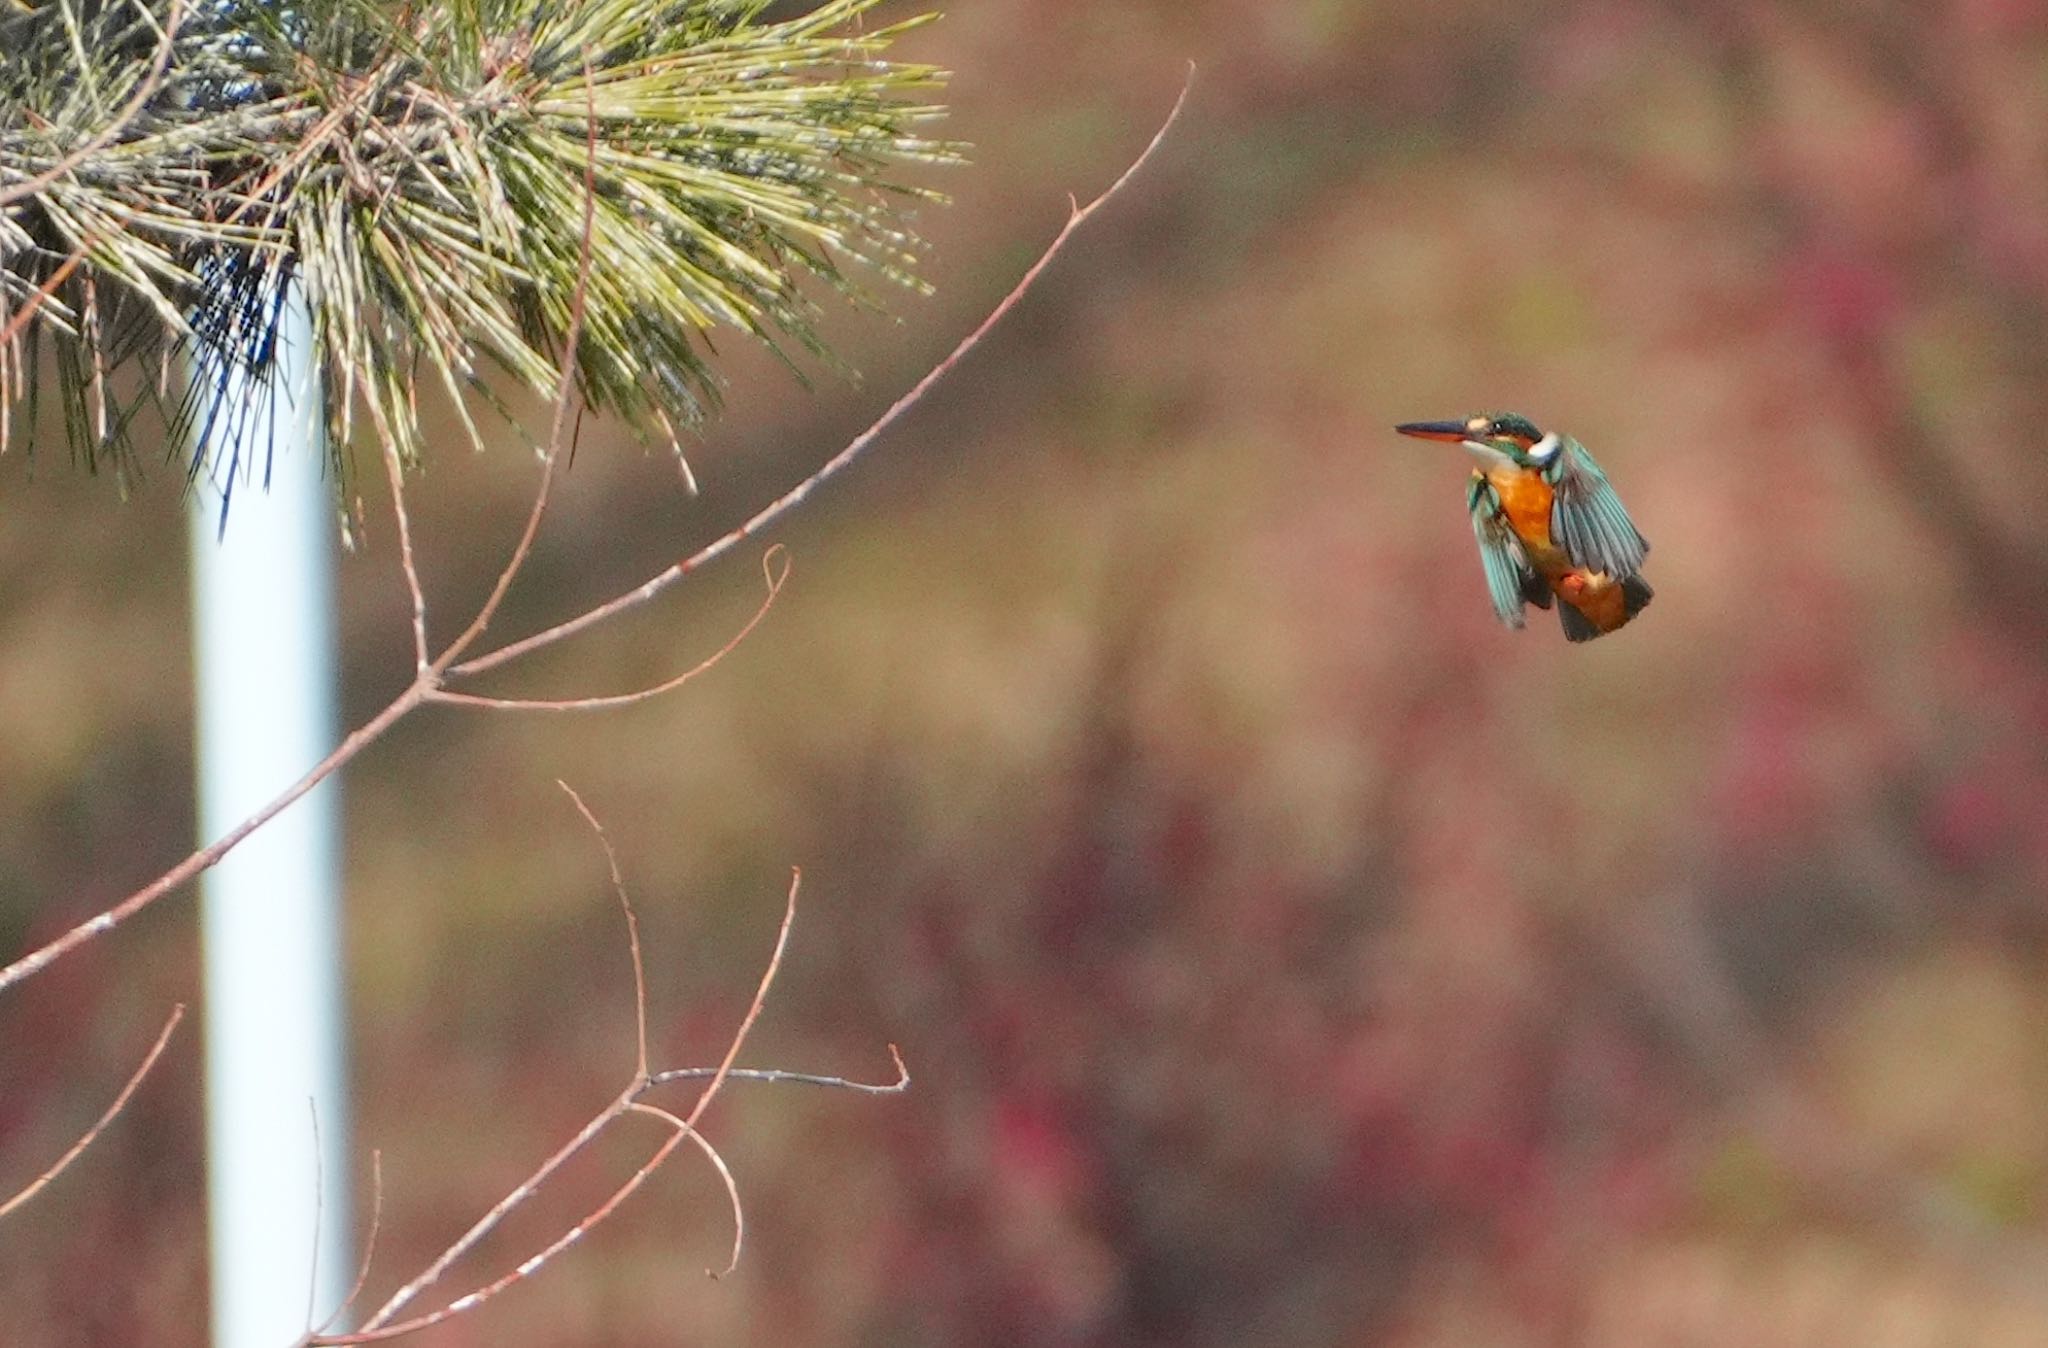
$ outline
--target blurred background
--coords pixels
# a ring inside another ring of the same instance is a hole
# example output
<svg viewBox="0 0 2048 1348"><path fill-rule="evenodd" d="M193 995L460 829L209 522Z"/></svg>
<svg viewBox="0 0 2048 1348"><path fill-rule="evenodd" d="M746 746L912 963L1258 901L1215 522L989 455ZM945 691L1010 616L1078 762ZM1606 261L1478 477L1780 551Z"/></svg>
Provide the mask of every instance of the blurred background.
<svg viewBox="0 0 2048 1348"><path fill-rule="evenodd" d="M748 1205L746 1261L721 1283L730 1222L715 1178L688 1153L547 1274L424 1342L455 1345L1503 1345L2044 1344L2048 1320L2048 546L2031 516L2048 476L2048 5L2031 0L1683 4L964 0L904 51L953 69L948 126L974 163L930 176L955 202L921 214L936 293L833 324L863 382L814 385L727 341L730 411L691 453L704 495L690 500L670 459L590 426L501 631L525 632L618 592L736 522L846 441L985 313L1065 217L1137 153L1195 60L1194 97L1154 166L1097 219L992 340L787 529L793 580L764 627L712 674L656 704L581 718L422 712L346 776L356 1152L382 1151L385 1199L372 1296L410 1275L612 1096L632 1068L631 974L599 852L552 782L573 782L613 833L645 930L657 1066L715 1062L755 987L794 863L806 876L791 952L745 1061L886 1081L894 1041L916 1077L900 1099L736 1084L710 1120ZM18 451L0 467L0 948L15 953L110 903L184 854L193 834L180 478L118 485ZM27 1345L200 1343L206 1322L197 1032L185 1032L116 1128L0 1237L0 1342ZM1656 604L1621 635L1569 647L1546 614L1512 634L1491 617L1462 504L1463 457L1390 424L1513 408L1590 445L1651 541ZM186 896L0 1000L0 1189L32 1176L105 1105L174 1001L196 997L195 904ZM639 687L716 649L759 600L758 546L643 609L506 675L497 691L577 696ZM531 499L533 460L510 448L434 457L412 496L433 614L446 635L485 593ZM347 717L361 721L409 677L407 607L375 472L363 472L365 543L343 566ZM450 1293L506 1271L607 1193L660 1134L624 1126L485 1247Z"/></svg>

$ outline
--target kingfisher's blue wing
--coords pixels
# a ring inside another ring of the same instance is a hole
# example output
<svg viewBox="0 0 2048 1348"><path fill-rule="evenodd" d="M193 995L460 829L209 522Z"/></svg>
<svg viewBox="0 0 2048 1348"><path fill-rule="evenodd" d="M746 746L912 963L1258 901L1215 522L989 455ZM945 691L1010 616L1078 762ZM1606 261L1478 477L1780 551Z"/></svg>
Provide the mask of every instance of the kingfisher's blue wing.
<svg viewBox="0 0 2048 1348"><path fill-rule="evenodd" d="M1623 579L1641 569L1649 543L1638 532L1602 470L1576 441L1567 437L1546 472L1554 491L1550 525L1552 539L1561 546L1575 565Z"/></svg>
<svg viewBox="0 0 2048 1348"><path fill-rule="evenodd" d="M1524 627L1524 602L1534 602L1548 608L1551 594L1529 565L1525 552L1506 521L1500 497L1484 478L1475 474L1466 494L1489 594L1500 621L1512 629Z"/></svg>

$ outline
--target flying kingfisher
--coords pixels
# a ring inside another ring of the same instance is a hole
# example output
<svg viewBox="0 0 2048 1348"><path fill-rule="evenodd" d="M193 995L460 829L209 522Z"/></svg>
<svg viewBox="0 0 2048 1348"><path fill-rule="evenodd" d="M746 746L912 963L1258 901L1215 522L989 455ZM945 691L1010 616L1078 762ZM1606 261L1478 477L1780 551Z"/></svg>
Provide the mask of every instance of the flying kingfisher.
<svg viewBox="0 0 2048 1348"><path fill-rule="evenodd" d="M1550 609L1555 595L1565 636L1573 642L1587 641L1623 626L1649 603L1654 591L1638 572L1650 546L1634 526L1602 470L1579 442L1568 436L1540 431L1527 417L1494 412L1460 420L1406 423L1394 428L1402 435L1460 443L1477 462L1466 495L1491 600L1503 624L1522 629L1525 603Z"/></svg>

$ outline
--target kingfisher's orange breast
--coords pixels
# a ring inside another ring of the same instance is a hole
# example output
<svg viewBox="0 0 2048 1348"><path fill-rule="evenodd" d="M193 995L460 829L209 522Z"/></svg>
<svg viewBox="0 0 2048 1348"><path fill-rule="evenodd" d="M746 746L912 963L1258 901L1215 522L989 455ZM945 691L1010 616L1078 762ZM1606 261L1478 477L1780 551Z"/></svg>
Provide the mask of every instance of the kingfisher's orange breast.
<svg viewBox="0 0 2048 1348"><path fill-rule="evenodd" d="M1550 536L1550 521L1554 494L1552 486L1537 472L1519 469L1496 469L1487 470L1484 475L1502 502L1503 511L1515 533L1522 541L1539 571L1546 571L1545 559L1538 554L1553 552Z"/></svg>

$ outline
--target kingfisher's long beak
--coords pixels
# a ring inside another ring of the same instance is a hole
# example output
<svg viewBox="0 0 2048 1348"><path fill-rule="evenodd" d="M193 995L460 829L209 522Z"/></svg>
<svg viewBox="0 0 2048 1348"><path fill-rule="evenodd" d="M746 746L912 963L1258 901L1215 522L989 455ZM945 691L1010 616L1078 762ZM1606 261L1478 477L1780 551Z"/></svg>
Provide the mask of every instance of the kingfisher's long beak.
<svg viewBox="0 0 2048 1348"><path fill-rule="evenodd" d="M1394 429L1400 434L1412 437L1451 442L1461 442L1468 438L1470 431L1467 423L1463 421L1431 421L1399 424Z"/></svg>

